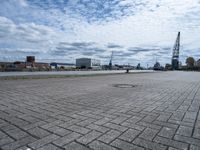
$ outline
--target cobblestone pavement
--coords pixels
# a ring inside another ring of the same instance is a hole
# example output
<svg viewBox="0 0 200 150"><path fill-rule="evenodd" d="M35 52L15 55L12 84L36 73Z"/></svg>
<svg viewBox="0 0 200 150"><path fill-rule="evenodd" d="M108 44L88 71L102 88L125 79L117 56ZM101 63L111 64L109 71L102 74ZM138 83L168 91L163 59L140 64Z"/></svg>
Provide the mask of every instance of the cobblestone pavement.
<svg viewBox="0 0 200 150"><path fill-rule="evenodd" d="M20 80L0 80L0 147L4 150L25 150L29 148L33 150L59 150L63 149L70 150L88 150L92 149L99 150L117 150L121 149L128 150L142 150L146 149L161 150L172 150L181 149L200 150L200 116L199 112L200 106L200 73L190 72L162 72L158 73L150 73L114 75L87 77L46 79ZM114 84L132 84L137 86L125 88L126 86L118 87Z"/></svg>

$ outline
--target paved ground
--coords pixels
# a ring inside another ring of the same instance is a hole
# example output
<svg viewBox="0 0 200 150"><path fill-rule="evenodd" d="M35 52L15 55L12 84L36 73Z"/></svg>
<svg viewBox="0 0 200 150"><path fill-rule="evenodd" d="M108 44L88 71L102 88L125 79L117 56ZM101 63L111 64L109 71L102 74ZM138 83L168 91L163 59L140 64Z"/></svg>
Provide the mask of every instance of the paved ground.
<svg viewBox="0 0 200 150"><path fill-rule="evenodd" d="M87 75L104 74L117 74L126 72L126 70L111 70L113 71L109 70L101 70L97 71L43 71L27 72L0 72L0 77L5 77L22 76L42 76L46 75L44 76L51 75L63 75L61 76L66 75ZM136 73L141 72L139 73L149 72L153 72L153 70L130 70L131 73Z"/></svg>
<svg viewBox="0 0 200 150"><path fill-rule="evenodd" d="M57 149L76 150L87 150L91 149L100 150L115 150L119 149L130 150L141 150L145 149L162 150L172 150L181 149L200 150L200 116L199 112L200 106L200 73L186 72L162 72L160 73L132 74L85 77L54 79L16 80L0 80L0 147L4 150L15 150L13 149L23 150L28 148L42 150L53 150ZM113 86L115 84L133 84L138 86L132 88L120 88Z"/></svg>

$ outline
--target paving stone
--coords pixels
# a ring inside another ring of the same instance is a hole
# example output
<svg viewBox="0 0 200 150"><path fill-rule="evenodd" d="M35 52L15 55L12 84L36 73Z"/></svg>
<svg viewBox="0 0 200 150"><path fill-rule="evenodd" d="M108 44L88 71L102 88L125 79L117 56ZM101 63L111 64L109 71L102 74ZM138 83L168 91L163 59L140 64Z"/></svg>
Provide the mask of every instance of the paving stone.
<svg viewBox="0 0 200 150"><path fill-rule="evenodd" d="M128 129L126 127L115 124L111 123L107 123L105 124L104 125L104 126L109 128L117 130L123 132Z"/></svg>
<svg viewBox="0 0 200 150"><path fill-rule="evenodd" d="M26 145L29 143L31 143L35 141L36 141L36 139L30 136L23 138L19 140L8 144L3 146L2 147L3 150L13 150Z"/></svg>
<svg viewBox="0 0 200 150"><path fill-rule="evenodd" d="M199 128L200 130L200 121L196 121L195 128ZM199 116L200 116L200 115L199 114Z"/></svg>
<svg viewBox="0 0 200 150"><path fill-rule="evenodd" d="M28 150L26 149L31 150L30 148L26 146L23 146L16 149L17 150Z"/></svg>
<svg viewBox="0 0 200 150"><path fill-rule="evenodd" d="M187 118L183 118L183 120L181 121L188 122L194 124L196 120L194 119Z"/></svg>
<svg viewBox="0 0 200 150"><path fill-rule="evenodd" d="M149 141L153 140L153 139L159 131L159 130L152 129L148 128L146 128L139 136L139 137L147 140L151 140Z"/></svg>
<svg viewBox="0 0 200 150"><path fill-rule="evenodd" d="M57 125L59 125L63 123L64 123L64 122L60 120L56 120L56 121L48 123L44 124L46 125L41 126L41 128L47 129Z"/></svg>
<svg viewBox="0 0 200 150"><path fill-rule="evenodd" d="M142 147L144 147L148 149L157 150L166 150L167 147L163 145L150 141L145 140L140 138L136 138L133 142L133 143Z"/></svg>
<svg viewBox="0 0 200 150"><path fill-rule="evenodd" d="M0 139L7 137L7 136L4 132L0 131Z"/></svg>
<svg viewBox="0 0 200 150"><path fill-rule="evenodd" d="M84 127L89 125L95 121L97 120L93 119L89 118L89 119L76 123L76 125L83 126Z"/></svg>
<svg viewBox="0 0 200 150"><path fill-rule="evenodd" d="M62 115L58 115L53 117L62 121L68 121L72 119L72 118Z"/></svg>
<svg viewBox="0 0 200 150"><path fill-rule="evenodd" d="M16 140L18 140L27 136L29 135L25 132L19 129L13 129L15 130L10 130L6 132L7 134Z"/></svg>
<svg viewBox="0 0 200 150"><path fill-rule="evenodd" d="M121 125L126 127L135 129L141 131L142 131L146 128L140 125L134 124L129 122L125 122L121 124Z"/></svg>
<svg viewBox="0 0 200 150"><path fill-rule="evenodd" d="M136 124L141 126L150 128L159 130L163 127L160 125L158 125L150 123L139 121L141 122L139 122Z"/></svg>
<svg viewBox="0 0 200 150"><path fill-rule="evenodd" d="M76 124L77 123L81 121L82 120L73 119L67 122L63 123L56 124L58 125L57 126L64 128L66 128L66 129L71 126ZM52 127L55 125L51 126Z"/></svg>
<svg viewBox="0 0 200 150"><path fill-rule="evenodd" d="M118 139L117 139L111 143L111 145L118 148L122 150L143 150L145 149L138 146L132 144Z"/></svg>
<svg viewBox="0 0 200 150"><path fill-rule="evenodd" d="M80 133L81 134L88 134L86 133L90 132L90 130L83 127L78 126L74 125L67 128L69 129L69 130Z"/></svg>
<svg viewBox="0 0 200 150"><path fill-rule="evenodd" d="M60 146L60 147L64 146L64 145L69 143L75 140L76 139L78 139L81 135L77 133L73 132L63 137L56 139L58 140L53 141L54 144Z"/></svg>
<svg viewBox="0 0 200 150"><path fill-rule="evenodd" d="M195 128L193 135L194 138L196 138L200 139L200 129L199 128Z"/></svg>
<svg viewBox="0 0 200 150"><path fill-rule="evenodd" d="M126 120L128 122L134 123L134 124L141 120L142 118L143 117L134 116Z"/></svg>
<svg viewBox="0 0 200 150"><path fill-rule="evenodd" d="M155 142L165 145L173 147L180 149L186 150L187 148L188 150L188 144L181 142L177 141L179 140L175 141L176 139L175 137L175 140L173 140L166 138L157 136L154 140Z"/></svg>
<svg viewBox="0 0 200 150"><path fill-rule="evenodd" d="M33 135L39 138L42 138L50 134L49 132L45 130L38 127L34 128L33 128L27 131L32 135Z"/></svg>
<svg viewBox="0 0 200 150"><path fill-rule="evenodd" d="M116 148L112 147L111 146L99 141L93 141L93 142L89 144L89 147L95 150L118 150Z"/></svg>
<svg viewBox="0 0 200 150"><path fill-rule="evenodd" d="M33 128L41 126L47 123L48 122L42 121L38 121L40 122L36 122L22 127L24 130L28 130Z"/></svg>
<svg viewBox="0 0 200 150"><path fill-rule="evenodd" d="M74 142L71 143L65 146L64 147L65 150L91 150L89 148L78 143Z"/></svg>
<svg viewBox="0 0 200 150"><path fill-rule="evenodd" d="M195 120L197 115L197 112L186 112L186 113L184 117L184 118L189 119Z"/></svg>
<svg viewBox="0 0 200 150"><path fill-rule="evenodd" d="M47 130L55 134L62 136L64 136L72 132L73 131L69 131L69 130L56 126L54 126L47 129Z"/></svg>
<svg viewBox="0 0 200 150"><path fill-rule="evenodd" d="M175 135L174 139L178 141L184 142L189 144L193 144L199 146L200 146L200 140L198 139L193 138L189 137L182 136L178 135Z"/></svg>
<svg viewBox="0 0 200 150"><path fill-rule="evenodd" d="M151 123L152 122L157 118L157 116L153 116L149 115L145 117L142 119L142 121Z"/></svg>
<svg viewBox="0 0 200 150"><path fill-rule="evenodd" d="M49 135L32 143L30 144L28 144L28 146L34 149L40 148L41 147L47 144L52 142L53 141L54 141L59 138L59 136L52 134L50 135Z"/></svg>
<svg viewBox="0 0 200 150"><path fill-rule="evenodd" d="M94 124L101 125L102 125L110 121L111 120L113 119L111 119L106 117L104 118L103 118L95 122L94 123Z"/></svg>
<svg viewBox="0 0 200 150"><path fill-rule="evenodd" d="M48 145L43 146L36 150L63 150L61 148L54 146L56 145L50 144L46 144Z"/></svg>
<svg viewBox="0 0 200 150"><path fill-rule="evenodd" d="M5 132L9 131L10 130L17 130L19 129L15 126L11 124L6 124L6 125L1 127L1 130Z"/></svg>
<svg viewBox="0 0 200 150"><path fill-rule="evenodd" d="M118 137L121 133L121 132L114 130L112 130L103 135L99 138L97 139L105 143L109 143Z"/></svg>
<svg viewBox="0 0 200 150"><path fill-rule="evenodd" d="M171 128L173 128L177 129L178 127L178 125L167 122L157 121L152 122L157 125L163 126Z"/></svg>
<svg viewBox="0 0 200 150"><path fill-rule="evenodd" d="M181 126L177 129L179 130L175 133L177 134L185 136L189 136L189 138L192 134L193 128L188 127L184 126Z"/></svg>
<svg viewBox="0 0 200 150"><path fill-rule="evenodd" d="M117 117L116 119L109 121L115 124L119 124L123 122L129 118L123 117Z"/></svg>
<svg viewBox="0 0 200 150"><path fill-rule="evenodd" d="M177 120L181 121L182 120L184 116L184 112L178 112L178 111L174 113L170 118L170 119Z"/></svg>
<svg viewBox="0 0 200 150"><path fill-rule="evenodd" d="M178 149L171 147L169 147L168 150L178 150Z"/></svg>
<svg viewBox="0 0 200 150"><path fill-rule="evenodd" d="M71 118L74 118L74 120L78 120L82 121L88 119L88 117L87 116L83 116L84 113L82 112L78 114L74 114L74 113L68 116ZM80 114L80 115L79 116L79 114Z"/></svg>
<svg viewBox="0 0 200 150"><path fill-rule="evenodd" d="M11 138L7 136L6 136L0 139L0 146L14 142L14 139Z"/></svg>
<svg viewBox="0 0 200 150"><path fill-rule="evenodd" d="M110 130L110 129L105 127L94 124L91 124L86 127L89 129L90 129L98 131L104 133Z"/></svg>
<svg viewBox="0 0 200 150"><path fill-rule="evenodd" d="M118 138L123 140L126 141L130 142L134 140L140 133L140 131L134 129L130 129L125 132L120 136Z"/></svg>
<svg viewBox="0 0 200 150"><path fill-rule="evenodd" d="M176 131L177 130L173 128L163 127L159 133L158 134L159 136L166 137L167 138L172 139Z"/></svg>
<svg viewBox="0 0 200 150"><path fill-rule="evenodd" d="M193 123L189 122L180 121L176 120L168 120L168 122L175 124L189 127L193 127L195 125Z"/></svg>
<svg viewBox="0 0 200 150"><path fill-rule="evenodd" d="M98 119L102 119L103 117L96 114L88 113L86 114L81 114L86 116L84 117L87 117L98 120Z"/></svg>
<svg viewBox="0 0 200 150"><path fill-rule="evenodd" d="M91 132L76 140L79 142L86 145L94 140L99 137L102 133L95 131L91 131Z"/></svg>
<svg viewBox="0 0 200 150"><path fill-rule="evenodd" d="M199 150L200 148L199 147L194 145L190 145L190 150Z"/></svg>

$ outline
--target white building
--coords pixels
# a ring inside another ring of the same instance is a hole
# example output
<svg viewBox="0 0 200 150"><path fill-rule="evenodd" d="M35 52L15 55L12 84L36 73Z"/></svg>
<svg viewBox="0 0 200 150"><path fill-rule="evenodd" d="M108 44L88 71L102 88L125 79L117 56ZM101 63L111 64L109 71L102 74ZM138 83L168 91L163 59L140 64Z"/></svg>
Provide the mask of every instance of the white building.
<svg viewBox="0 0 200 150"><path fill-rule="evenodd" d="M86 69L100 69L101 68L101 64L100 60L88 58L78 58L80 59L76 59L76 66L77 68Z"/></svg>
<svg viewBox="0 0 200 150"><path fill-rule="evenodd" d="M196 61L195 62L194 66L199 67L200 67L200 59Z"/></svg>

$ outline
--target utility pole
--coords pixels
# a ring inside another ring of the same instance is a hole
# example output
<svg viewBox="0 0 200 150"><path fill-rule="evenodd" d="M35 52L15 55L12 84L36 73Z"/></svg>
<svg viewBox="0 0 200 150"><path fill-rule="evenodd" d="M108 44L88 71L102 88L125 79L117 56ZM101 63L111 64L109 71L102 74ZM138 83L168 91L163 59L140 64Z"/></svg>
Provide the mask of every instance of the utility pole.
<svg viewBox="0 0 200 150"><path fill-rule="evenodd" d="M113 51L112 51L109 64L109 69L112 70L112 65L113 55Z"/></svg>

